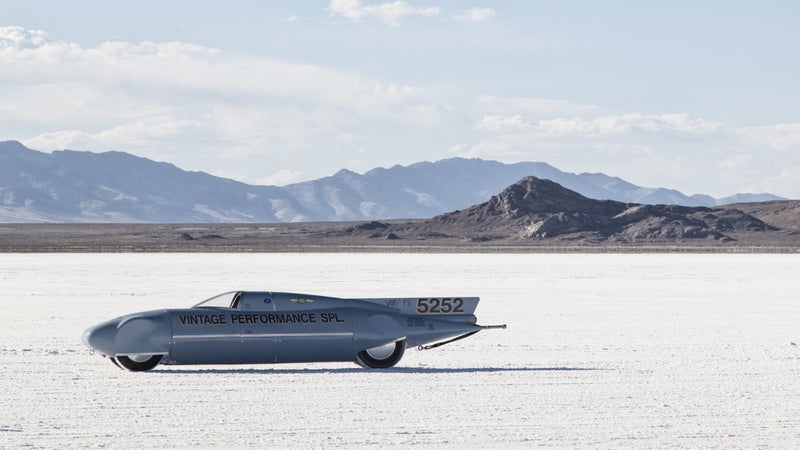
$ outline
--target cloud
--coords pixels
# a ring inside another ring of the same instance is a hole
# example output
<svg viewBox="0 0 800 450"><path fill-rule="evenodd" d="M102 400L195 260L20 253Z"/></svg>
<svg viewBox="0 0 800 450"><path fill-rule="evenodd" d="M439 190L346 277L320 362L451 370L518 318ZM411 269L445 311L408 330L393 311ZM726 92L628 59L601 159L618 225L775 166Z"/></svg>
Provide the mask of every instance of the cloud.
<svg viewBox="0 0 800 450"><path fill-rule="evenodd" d="M737 135L751 145L758 146L780 151L791 151L796 153L800 153L800 124L796 123L784 123L769 126L745 127L737 130Z"/></svg>
<svg viewBox="0 0 800 450"><path fill-rule="evenodd" d="M579 117L547 119L538 122L525 118L519 114L511 116L495 115L484 115L476 125L479 130L490 132L513 132L524 131L540 137L555 137L578 136L589 138L599 138L637 133L677 132L682 133L703 133L717 131L721 125L715 122L692 118L686 114L645 115L638 113L633 113L616 116L603 116L592 119L587 119Z"/></svg>
<svg viewBox="0 0 800 450"><path fill-rule="evenodd" d="M130 105L150 105L145 114L152 114L152 108L163 106L165 98L191 97L247 97L259 101L282 102L288 100L322 103L351 112L373 114L419 93L420 89L410 86L380 83L351 74L322 67L263 58L228 58L217 50L180 42L134 44L122 42L107 42L93 48L83 48L75 44L45 40L43 32L21 32L15 27L0 28L0 62L14 68L0 73L4 88L22 88L28 90L17 97L30 98L40 93L48 97L58 90L63 101L86 106L110 98L118 101L116 116L130 114ZM70 89L63 89L70 82Z"/></svg>
<svg viewBox="0 0 800 450"><path fill-rule="evenodd" d="M429 17L439 14L441 8L435 7L420 7L414 6L404 1L387 2L367 5L362 5L361 0L331 0L328 9L331 15L340 16L355 21L359 21L363 19L376 19L382 21L388 25L394 27L399 26L402 19L411 16L425 16Z"/></svg>
<svg viewBox="0 0 800 450"><path fill-rule="evenodd" d="M182 42L108 42L89 47L53 39L44 31L0 26L0 134L40 150L73 149L100 151L116 149L159 160L169 160L183 168L221 173L250 174L241 181L251 182L264 178L264 169L279 159L283 167L310 176L324 176L339 169L343 161L368 158L370 152L391 155L394 150L408 158L422 159L439 145L444 134L437 126L464 119L451 109L432 105L421 87L369 78L327 67L245 55L230 55L219 50ZM349 140L342 136L360 136Z"/></svg>
<svg viewBox="0 0 800 450"><path fill-rule="evenodd" d="M734 170L739 168L752 162L753 158L753 155L747 154L735 154L720 161L717 165L719 168L729 170Z"/></svg>
<svg viewBox="0 0 800 450"><path fill-rule="evenodd" d="M159 141L178 139L191 142L203 126L200 122L167 116L147 118L94 133L78 130L63 130L47 132L21 141L28 147L39 149L117 149L140 148ZM156 151L154 156L164 153L162 148L161 152Z"/></svg>
<svg viewBox="0 0 800 450"><path fill-rule="evenodd" d="M478 23L487 21L493 18L497 14L494 10L490 8L472 8L465 10L453 17L454 20L464 22Z"/></svg>
<svg viewBox="0 0 800 450"><path fill-rule="evenodd" d="M514 97L507 98L488 95L481 95L478 99L479 103L493 111L499 113L515 113L528 116L539 117L568 116L593 114L598 108L592 105L583 105L577 104L561 99L536 98Z"/></svg>
<svg viewBox="0 0 800 450"><path fill-rule="evenodd" d="M563 100L483 95L477 99L484 112L472 125L473 137L450 147L450 153L459 156L495 159L507 162L526 161L544 161L564 170L578 172L603 172L621 177L642 186L662 186L676 188L688 193L706 193L720 197L739 192L770 192L790 197L800 195L800 190L791 184L790 175L800 171L800 124L782 124L758 127L727 128L720 122L683 113L649 114L638 112L611 114L602 107L582 105Z"/></svg>
<svg viewBox="0 0 800 450"><path fill-rule="evenodd" d="M490 132L497 132L509 130L528 130L532 128L533 124L520 115L509 116L495 115L487 115L482 117L480 121L475 124L475 126L478 130Z"/></svg>
<svg viewBox="0 0 800 450"><path fill-rule="evenodd" d="M184 169L236 176L246 182L288 183L328 175L343 167L360 170L441 158L450 155L496 159L506 162L540 160L569 171L602 171L647 186L657 185L722 196L747 188L800 198L795 176L800 172L800 124L792 123L729 129L719 122L682 112L666 113L620 112L570 99L485 95L471 98L458 93L459 108L442 103L445 94L394 80L377 79L317 65L241 55L184 42L108 42L89 47L55 39L43 31L0 26L0 136L20 140L34 149L118 150L173 163ZM351 10L391 4L364 5L349 2ZM361 18L378 18L362 11Z"/></svg>
<svg viewBox="0 0 800 450"><path fill-rule="evenodd" d="M39 30L30 30L17 26L7 26L5 27L0 27L0 51L4 51L12 49L18 50L26 48L33 48L41 46L49 42L48 36L46 32Z"/></svg>
<svg viewBox="0 0 800 450"><path fill-rule="evenodd" d="M297 182L302 180L302 172L290 169L281 169L269 176L256 180L257 184L268 185L283 186Z"/></svg>
<svg viewBox="0 0 800 450"><path fill-rule="evenodd" d="M603 137L636 133L656 133L663 132L696 133L712 132L720 129L720 123L693 118L686 114L645 115L638 113L632 113L616 116L603 116L589 121L581 118L544 120L539 123L538 129L542 134L550 136L558 136L577 135L593 137Z"/></svg>
<svg viewBox="0 0 800 450"><path fill-rule="evenodd" d="M24 100L39 97L54 99L60 105L83 108L82 114L91 113L90 105L113 115L127 118L175 109L173 99L203 98L207 100L245 98L260 102L279 103L289 101L320 103L351 112L373 114L416 96L422 91L416 87L376 82L351 74L318 66L261 58L227 58L217 50L180 42L134 44L122 42L108 42L92 48L82 48L76 44L49 40L44 32L18 29L20 27L0 27L0 63L13 69L0 72L2 88L8 96L4 102L19 100L13 107L0 108L25 114ZM106 101L117 103L114 108L103 107ZM19 89L24 90L18 95L12 94ZM75 115L67 111L63 116Z"/></svg>
<svg viewBox="0 0 800 450"><path fill-rule="evenodd" d="M364 141L365 137L361 135L353 133L344 133L334 137L334 141L348 144L355 143L360 141Z"/></svg>

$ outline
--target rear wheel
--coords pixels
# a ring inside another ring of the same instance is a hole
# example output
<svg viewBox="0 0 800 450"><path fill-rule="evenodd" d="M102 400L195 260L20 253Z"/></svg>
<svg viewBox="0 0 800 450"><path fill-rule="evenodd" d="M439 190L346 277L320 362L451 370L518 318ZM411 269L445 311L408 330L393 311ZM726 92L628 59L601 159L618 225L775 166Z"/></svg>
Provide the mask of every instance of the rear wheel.
<svg viewBox="0 0 800 450"><path fill-rule="evenodd" d="M406 339L398 341L369 349L364 350L358 353L355 362L361 366L367 368L373 368L382 369L391 367L397 364L402 357L404 353L406 345Z"/></svg>
<svg viewBox="0 0 800 450"><path fill-rule="evenodd" d="M163 356L163 355L121 355L116 357L116 363L129 371L146 371L152 369L159 363Z"/></svg>

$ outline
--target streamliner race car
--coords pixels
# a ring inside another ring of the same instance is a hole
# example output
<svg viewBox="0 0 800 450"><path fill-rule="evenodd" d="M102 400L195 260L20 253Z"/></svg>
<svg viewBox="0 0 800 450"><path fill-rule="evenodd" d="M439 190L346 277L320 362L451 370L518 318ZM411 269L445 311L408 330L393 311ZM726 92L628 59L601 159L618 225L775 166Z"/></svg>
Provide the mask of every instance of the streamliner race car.
<svg viewBox="0 0 800 450"><path fill-rule="evenodd" d="M218 295L187 309L168 309L134 313L95 325L83 333L82 340L90 349L129 371L146 371L160 364L175 365L204 364L247 364L352 361L366 368L389 368L398 363L407 347L432 348L470 336L484 329L505 328L505 325L479 326L473 314L479 302L479 297L349 299L294 293L235 291Z"/></svg>

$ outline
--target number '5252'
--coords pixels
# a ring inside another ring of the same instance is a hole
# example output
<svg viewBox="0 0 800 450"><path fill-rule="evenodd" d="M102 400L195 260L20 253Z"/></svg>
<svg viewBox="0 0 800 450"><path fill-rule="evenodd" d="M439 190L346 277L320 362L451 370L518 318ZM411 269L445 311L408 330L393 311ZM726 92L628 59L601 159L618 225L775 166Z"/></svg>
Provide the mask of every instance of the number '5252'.
<svg viewBox="0 0 800 450"><path fill-rule="evenodd" d="M460 298L430 298L426 299L422 298L417 300L416 311L420 314L452 314L463 313L463 300Z"/></svg>

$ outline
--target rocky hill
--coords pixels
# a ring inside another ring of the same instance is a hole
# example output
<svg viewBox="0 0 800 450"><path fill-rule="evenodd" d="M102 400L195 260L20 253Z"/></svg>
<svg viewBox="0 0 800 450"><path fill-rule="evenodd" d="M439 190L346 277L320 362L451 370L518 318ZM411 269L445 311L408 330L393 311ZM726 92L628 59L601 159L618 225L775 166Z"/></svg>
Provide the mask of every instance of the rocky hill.
<svg viewBox="0 0 800 450"><path fill-rule="evenodd" d="M472 241L573 243L580 244L644 244L711 241L723 243L736 241L745 236L760 241L768 235L791 241L798 230L774 226L736 207L738 205L709 208L668 205L653 205L593 200L548 180L531 177L525 177L485 202L466 209L444 214L422 223L388 225L383 227L378 223L351 229L352 234L368 234L374 237L387 237L417 239L453 237ZM797 202L774 202L773 208L763 208L760 213L767 215L779 204L784 210L780 223L797 222L800 209ZM758 207L745 205L755 212Z"/></svg>

